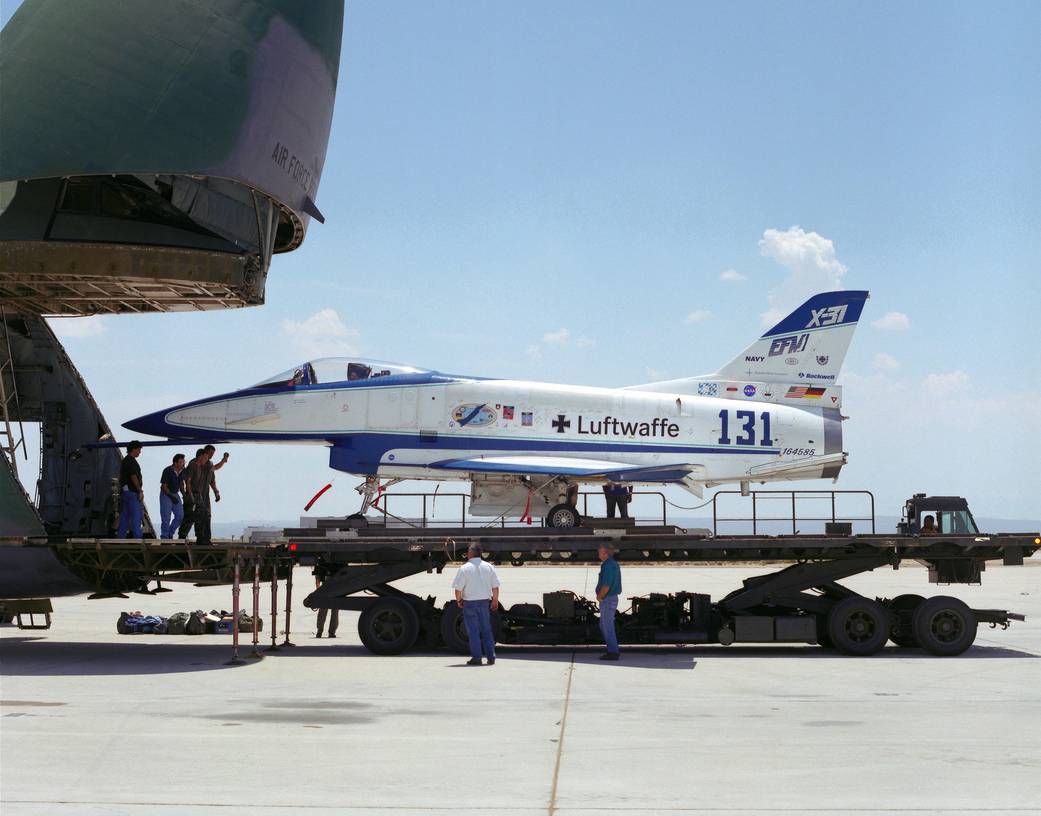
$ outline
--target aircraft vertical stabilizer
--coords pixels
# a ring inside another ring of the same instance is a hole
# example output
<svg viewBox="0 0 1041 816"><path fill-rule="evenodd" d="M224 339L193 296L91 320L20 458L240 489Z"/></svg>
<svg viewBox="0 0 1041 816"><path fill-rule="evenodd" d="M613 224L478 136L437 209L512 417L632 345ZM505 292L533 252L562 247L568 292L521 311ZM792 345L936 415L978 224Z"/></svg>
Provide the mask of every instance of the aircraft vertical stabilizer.
<svg viewBox="0 0 1041 816"><path fill-rule="evenodd" d="M750 380L758 382L807 383L835 383L865 303L870 294L866 291L835 291L815 295L774 326L754 343L713 375L715 379Z"/></svg>

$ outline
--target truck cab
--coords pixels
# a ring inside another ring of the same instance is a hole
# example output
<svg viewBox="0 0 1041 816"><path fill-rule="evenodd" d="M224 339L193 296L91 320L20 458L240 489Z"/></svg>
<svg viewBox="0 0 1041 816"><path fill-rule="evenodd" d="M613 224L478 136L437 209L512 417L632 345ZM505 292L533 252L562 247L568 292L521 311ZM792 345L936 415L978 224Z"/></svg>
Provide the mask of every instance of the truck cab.
<svg viewBox="0 0 1041 816"><path fill-rule="evenodd" d="M933 516L935 523L935 534L944 535L977 535L979 531L965 498L952 496L935 496L929 497L924 494L915 494L912 498L906 501L903 509L902 518L896 527L899 533L907 535L918 535L922 533L923 519L927 516Z"/></svg>

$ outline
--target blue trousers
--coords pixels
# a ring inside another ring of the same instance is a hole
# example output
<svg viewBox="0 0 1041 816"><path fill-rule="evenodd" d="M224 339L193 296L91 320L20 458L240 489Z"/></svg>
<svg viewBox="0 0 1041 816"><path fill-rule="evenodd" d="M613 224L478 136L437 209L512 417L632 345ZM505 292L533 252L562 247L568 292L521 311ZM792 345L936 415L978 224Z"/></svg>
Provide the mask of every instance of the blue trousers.
<svg viewBox="0 0 1041 816"><path fill-rule="evenodd" d="M489 600L478 600L476 601L465 601L463 609L464 621L467 630L471 655L473 659L480 660L482 655L482 645L485 658L495 659L494 637L491 625Z"/></svg>
<svg viewBox="0 0 1041 816"><path fill-rule="evenodd" d="M615 618L618 602L618 595L608 595L599 602L599 610L600 614L599 623L601 633L608 653L617 654L619 649L615 628Z"/></svg>
<svg viewBox="0 0 1041 816"><path fill-rule="evenodd" d="M184 511L184 504L180 501L174 502L171 497L161 491L160 496L161 539L171 539L177 531L183 519Z"/></svg>
<svg viewBox="0 0 1041 816"><path fill-rule="evenodd" d="M117 532L117 538L142 538L143 507L137 493L124 489L121 494L121 502L120 517Z"/></svg>

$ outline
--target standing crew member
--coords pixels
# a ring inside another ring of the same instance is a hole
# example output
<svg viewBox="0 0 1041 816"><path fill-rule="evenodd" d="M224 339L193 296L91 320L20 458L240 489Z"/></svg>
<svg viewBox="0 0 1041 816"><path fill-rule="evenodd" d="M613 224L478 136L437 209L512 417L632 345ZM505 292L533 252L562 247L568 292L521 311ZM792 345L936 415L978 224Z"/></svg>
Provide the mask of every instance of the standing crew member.
<svg viewBox="0 0 1041 816"><path fill-rule="evenodd" d="M197 449L195 456L183 471L183 485L184 507L183 518L176 535L181 539L186 539L195 522L195 500L194 495L195 483L199 477L199 467L205 459L205 449Z"/></svg>
<svg viewBox="0 0 1041 816"><path fill-rule="evenodd" d="M631 500L632 494L632 487L619 484L614 482L609 481L602 487L605 494L607 509L607 518L615 518L615 509L618 508L621 518L625 519L629 518L628 505Z"/></svg>
<svg viewBox="0 0 1041 816"><path fill-rule="evenodd" d="M171 465L166 467L161 474L160 491L161 539L171 539L174 533L179 527L183 520L184 508L181 497L184 487L184 475L185 458L184 454L179 453L174 455Z"/></svg>
<svg viewBox="0 0 1041 816"><path fill-rule="evenodd" d="M599 602L600 617L599 622L600 628L607 650L599 659L618 661L620 656L615 627L615 616L617 611L618 599L622 589L620 566L614 557L615 549L607 545L601 545L598 550L601 565L597 583L596 596Z"/></svg>
<svg viewBox="0 0 1041 816"><path fill-rule="evenodd" d="M481 666L482 649L488 665L495 665L494 637L491 626L490 613L498 608L500 582L493 566L482 559L482 551L479 545L473 544L467 550L468 562L459 569L452 583L457 604L462 609L468 635L471 657L466 665Z"/></svg>
<svg viewBox="0 0 1041 816"><path fill-rule="evenodd" d="M215 453L215 446L207 445L203 450L203 461L198 467L198 476L193 481L193 492L195 500L195 516L196 538L198 544L210 544L212 535L211 528L211 514L210 492L212 488L215 502L219 502L221 497L215 480L214 472L224 466L229 458L229 454L225 453L218 465L213 465L211 461Z"/></svg>
<svg viewBox="0 0 1041 816"><path fill-rule="evenodd" d="M143 505L144 499L141 469L137 461L142 449L142 444L135 440L127 445L127 454L121 462L120 471L120 515L117 530L117 538L142 538Z"/></svg>
<svg viewBox="0 0 1041 816"><path fill-rule="evenodd" d="M339 609L323 607L318 609L317 626L316 638L321 638L326 621L328 616L329 623L328 632L328 638L335 638L339 620ZM316 589L320 586L325 583L329 576L329 569L320 565L315 568L315 579Z"/></svg>

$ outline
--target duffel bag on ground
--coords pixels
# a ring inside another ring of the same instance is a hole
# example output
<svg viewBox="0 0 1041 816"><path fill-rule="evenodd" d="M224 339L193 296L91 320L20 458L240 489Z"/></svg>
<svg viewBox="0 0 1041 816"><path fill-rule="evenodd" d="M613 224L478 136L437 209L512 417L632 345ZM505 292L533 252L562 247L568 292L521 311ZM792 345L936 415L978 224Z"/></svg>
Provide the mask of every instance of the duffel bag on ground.
<svg viewBox="0 0 1041 816"><path fill-rule="evenodd" d="M186 634L186 626L190 617L188 612L176 612L167 619L167 634L174 635L182 635Z"/></svg>

